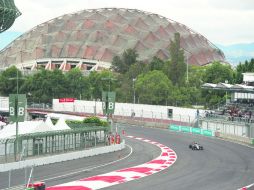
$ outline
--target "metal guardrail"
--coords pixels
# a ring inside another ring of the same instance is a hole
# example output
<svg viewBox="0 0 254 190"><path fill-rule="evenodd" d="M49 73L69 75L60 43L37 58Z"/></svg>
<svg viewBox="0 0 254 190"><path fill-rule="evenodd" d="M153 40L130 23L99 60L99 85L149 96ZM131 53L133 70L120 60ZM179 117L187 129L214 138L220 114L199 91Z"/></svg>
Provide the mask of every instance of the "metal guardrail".
<svg viewBox="0 0 254 190"><path fill-rule="evenodd" d="M210 114L206 114L206 116L201 119L212 119L210 120L214 119L226 121L232 122L247 123L254 123L254 118L238 117L223 115L214 114L208 113Z"/></svg>

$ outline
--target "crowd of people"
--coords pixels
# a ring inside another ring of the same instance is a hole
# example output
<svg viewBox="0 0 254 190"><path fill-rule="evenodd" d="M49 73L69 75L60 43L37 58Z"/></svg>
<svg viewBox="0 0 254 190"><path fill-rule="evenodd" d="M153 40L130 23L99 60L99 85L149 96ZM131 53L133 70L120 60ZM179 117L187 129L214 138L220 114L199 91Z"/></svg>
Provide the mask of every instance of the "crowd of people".
<svg viewBox="0 0 254 190"><path fill-rule="evenodd" d="M247 103L249 104L240 103L236 102L235 104L234 102L225 105L217 110L212 111L210 112L206 112L206 117L221 116L225 116L221 118L225 118L230 121L251 122L254 122L254 118L252 113L254 109L254 108L253 104Z"/></svg>

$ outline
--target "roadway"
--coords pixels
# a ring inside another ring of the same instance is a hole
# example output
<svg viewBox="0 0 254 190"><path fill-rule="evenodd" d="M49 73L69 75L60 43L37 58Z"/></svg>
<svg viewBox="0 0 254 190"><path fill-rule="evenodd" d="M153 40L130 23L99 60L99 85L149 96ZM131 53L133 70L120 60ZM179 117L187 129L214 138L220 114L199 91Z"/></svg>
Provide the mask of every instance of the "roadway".
<svg viewBox="0 0 254 190"><path fill-rule="evenodd" d="M208 138L200 136L180 133L176 133L163 129L158 129L135 127L121 126L119 130L125 129L128 135L132 135L156 141L173 149L176 153L178 157L177 161L171 167L153 175L118 185L103 189L118 190L127 190L131 189L140 190L172 190L188 190L216 190L220 189L227 190L234 190L254 182L254 149L237 144L224 141L213 138ZM147 143L131 139L126 139L126 143L130 146L119 152L112 153L61 163L44 166L36 167L34 171L34 180L44 180L48 186L59 184L92 176L105 173L116 170L141 164L151 160L160 154L160 150L156 147ZM19 170L12 173L12 180L11 185L18 185L24 183L24 170ZM205 151L193 151L188 148L189 142L196 141L200 143L204 146ZM0 190L8 186L8 172L0 173Z"/></svg>
<svg viewBox="0 0 254 190"><path fill-rule="evenodd" d="M55 185L88 177L124 168L127 168L136 165L142 164L151 160L158 156L160 153L160 149L147 143L142 142L130 139L128 139L128 146L123 150L116 152L99 155L91 157L58 163L42 166L35 167L33 173L32 181L45 181L48 187L49 186ZM26 172L25 169L16 170L11 172L11 184L10 186L14 189L18 189L24 185L26 180L29 175L31 168L28 168ZM9 172L2 172L0 175L0 189L8 188L9 184Z"/></svg>
<svg viewBox="0 0 254 190"><path fill-rule="evenodd" d="M125 127L128 135L134 135L157 141L173 149L176 153L178 157L177 161L169 168L158 173L135 181L135 180L125 184L121 184L121 190L126 190L130 189L141 190L145 189L148 190L187 190L216 190L220 189L227 190L235 190L246 185L254 183L254 164L253 160L254 156L254 149L237 144L228 142L214 138L210 138L194 135L171 132L167 130L136 127ZM204 146L205 151L193 151L188 148L189 142L196 141L200 143ZM116 185L106 189L114 190L119 189Z"/></svg>

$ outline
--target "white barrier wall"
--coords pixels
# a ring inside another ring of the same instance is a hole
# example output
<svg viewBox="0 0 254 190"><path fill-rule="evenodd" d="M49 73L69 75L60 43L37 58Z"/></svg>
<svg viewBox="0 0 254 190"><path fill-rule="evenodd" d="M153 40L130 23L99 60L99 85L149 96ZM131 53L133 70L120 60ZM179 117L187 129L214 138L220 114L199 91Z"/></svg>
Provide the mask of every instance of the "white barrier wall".
<svg viewBox="0 0 254 190"><path fill-rule="evenodd" d="M197 113L197 109L184 108L169 106L164 106L150 105L142 104L120 103L116 102L114 115L129 116L133 115L131 114L135 112L135 117L153 118L160 119L173 119L177 121L189 122L193 122L195 120ZM76 100L73 102L69 102L59 103L59 99L54 99L53 102L53 110L56 111L62 111L79 112L88 113L95 114L93 113L99 114L103 114L102 107L102 102L96 101L88 101ZM172 118L171 116L170 118L168 114L169 110L172 110ZM202 115L204 114L204 110L199 110L199 114Z"/></svg>
<svg viewBox="0 0 254 190"><path fill-rule="evenodd" d="M0 165L0 172L24 168L27 167L43 165L60 162L77 159L86 157L93 156L106 153L113 152L121 150L125 148L125 142L124 140L121 144L117 144L113 145L94 148L87 150L79 151L68 153L61 154L50 156L45 156L40 158L32 159L16 162L1 164Z"/></svg>

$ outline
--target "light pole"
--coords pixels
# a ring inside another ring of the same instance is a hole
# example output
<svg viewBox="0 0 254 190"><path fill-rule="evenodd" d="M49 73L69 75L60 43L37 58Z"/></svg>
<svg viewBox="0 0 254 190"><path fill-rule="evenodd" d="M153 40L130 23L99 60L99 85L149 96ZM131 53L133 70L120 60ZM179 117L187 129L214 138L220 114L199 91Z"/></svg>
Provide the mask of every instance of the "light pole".
<svg viewBox="0 0 254 190"><path fill-rule="evenodd" d="M18 135L18 115L17 117L18 111L17 112L18 106L18 101L19 85L19 81L18 83L19 79L18 70L17 68L16 74L16 78L11 78L8 80L16 80L16 95L14 99L14 112L16 112L12 114L14 114L16 118L15 117L16 122L15 120L16 126L16 132L15 137L16 135L16 141L14 149L15 159L16 162L18 160L17 156L18 157L19 150Z"/></svg>
<svg viewBox="0 0 254 190"><path fill-rule="evenodd" d="M227 103L227 88L226 90L226 105ZM228 84L228 80L225 80L225 83Z"/></svg>
<svg viewBox="0 0 254 190"><path fill-rule="evenodd" d="M187 70L186 80L187 84L189 81L188 77L189 79L188 74L188 69L189 71L188 64L188 55L186 60Z"/></svg>
<svg viewBox="0 0 254 190"><path fill-rule="evenodd" d="M136 78L133 78L132 82L133 80L133 102L135 105L136 100L135 99L135 84Z"/></svg>
<svg viewBox="0 0 254 190"><path fill-rule="evenodd" d="M79 100L80 99L81 101L82 97L82 83L81 85L82 81L82 77L80 77L79 80L80 94Z"/></svg>
<svg viewBox="0 0 254 190"><path fill-rule="evenodd" d="M21 94L19 94L19 79L22 79L20 78L19 77L19 72L17 68L16 78L10 78L10 80L15 79L16 79L16 95L14 94L10 94L9 97L9 105L10 121L12 121L16 122L16 140L14 148L15 160L16 161L18 160L17 155L18 157L19 149L19 139L18 132L19 134L18 126L18 122L20 121L24 121L25 110L26 104L26 96Z"/></svg>
<svg viewBox="0 0 254 190"><path fill-rule="evenodd" d="M189 81L189 67L188 60L190 56L192 53L187 50L183 48L184 51L187 52L186 57L186 71L187 69L186 74L186 83L190 82Z"/></svg>

